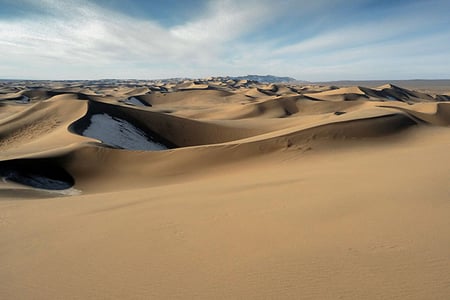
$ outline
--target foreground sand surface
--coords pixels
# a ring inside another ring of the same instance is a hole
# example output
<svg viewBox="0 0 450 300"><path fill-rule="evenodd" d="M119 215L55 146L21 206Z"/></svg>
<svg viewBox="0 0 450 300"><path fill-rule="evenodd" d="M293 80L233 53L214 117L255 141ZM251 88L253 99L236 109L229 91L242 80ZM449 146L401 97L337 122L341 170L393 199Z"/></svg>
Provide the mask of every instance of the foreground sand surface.
<svg viewBox="0 0 450 300"><path fill-rule="evenodd" d="M0 283L0 299L448 299L450 292L450 101L450 87L407 89L389 83L377 87L269 84L220 78L196 81L126 82L0 82Z"/></svg>

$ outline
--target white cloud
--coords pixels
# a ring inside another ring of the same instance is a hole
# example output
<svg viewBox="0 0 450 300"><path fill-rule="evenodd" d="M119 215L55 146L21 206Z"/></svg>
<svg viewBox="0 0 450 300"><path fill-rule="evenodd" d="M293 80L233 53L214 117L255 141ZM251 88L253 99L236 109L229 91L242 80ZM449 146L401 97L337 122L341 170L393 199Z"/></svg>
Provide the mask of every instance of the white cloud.
<svg viewBox="0 0 450 300"><path fill-rule="evenodd" d="M253 30L263 23L274 17L275 11L271 9L270 2L262 0L258 1L251 1L222 0L211 2L208 10L201 19L192 21L180 26L171 29L171 33L175 36L186 41L206 41L210 42L227 41L249 32Z"/></svg>
<svg viewBox="0 0 450 300"><path fill-rule="evenodd" d="M174 27L165 27L152 20L136 19L119 12L108 10L85 0L58 1L54 0L17 0L27 5L31 5L40 12L21 20L16 19L0 20L0 73L2 77L71 78L125 77L144 78L182 76L235 75L245 73L269 73L292 76L308 80L334 79L362 75L360 68L364 67L369 74L382 74L381 65L397 65L405 71L396 70L399 77L409 71L430 74L433 67L406 67L407 61L418 60L427 61L442 74L444 66L450 69L450 62L443 56L441 64L426 57L432 54L440 54L449 50L450 33L445 29L427 36L420 32L437 22L448 22L438 8L433 9L434 19L430 12L423 13L424 8L413 6L405 9L402 15L385 16L377 20L367 20L359 19L344 27L336 20L326 20L336 25L331 29L324 28L314 36L301 40L297 37L281 47L276 45L288 36L296 36L294 31L302 31L303 27L294 27L283 36L261 33L260 30L284 18L313 19L334 13L326 0L316 1L312 4L302 1L288 0L278 3L267 0L222 0L210 1L204 11L198 13L196 18ZM265 38L251 41L241 38L256 33ZM365 1L352 0L351 4ZM345 9L343 14L335 17L345 17ZM385 66L386 70L396 69Z"/></svg>
<svg viewBox="0 0 450 300"><path fill-rule="evenodd" d="M223 44L253 29L259 20L263 20L269 13L267 6L261 5L262 1L250 1L243 3L228 0L213 2L205 13L204 17L173 28L165 28L152 21L137 20L117 12L109 11L96 5L78 1L63 1L47 0L38 2L40 10L51 11L52 13L38 18L34 17L26 20L0 21L0 27L4 29L0 33L0 50L3 54L0 61L25 59L32 65L38 60L42 60L69 68L69 64L85 64L103 66L119 62L144 63L148 65L165 63L170 64L206 64L220 56Z"/></svg>

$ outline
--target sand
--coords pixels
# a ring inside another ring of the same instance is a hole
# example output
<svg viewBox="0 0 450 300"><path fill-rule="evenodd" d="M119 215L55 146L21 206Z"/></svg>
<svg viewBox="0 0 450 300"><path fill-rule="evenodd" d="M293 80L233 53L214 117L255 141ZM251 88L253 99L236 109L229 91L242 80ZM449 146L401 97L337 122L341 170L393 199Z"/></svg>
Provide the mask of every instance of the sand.
<svg viewBox="0 0 450 300"><path fill-rule="evenodd" d="M385 83L374 86L344 86L272 84L211 78L192 81L0 82L0 283L0 299L447 299L450 294L450 155L450 105L441 86L435 94Z"/></svg>

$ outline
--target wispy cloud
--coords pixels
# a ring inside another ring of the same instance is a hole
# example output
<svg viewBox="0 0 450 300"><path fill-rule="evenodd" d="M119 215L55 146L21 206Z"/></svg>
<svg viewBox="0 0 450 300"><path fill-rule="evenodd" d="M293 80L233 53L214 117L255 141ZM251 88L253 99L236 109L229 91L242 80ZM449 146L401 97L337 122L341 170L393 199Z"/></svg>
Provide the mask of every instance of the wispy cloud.
<svg viewBox="0 0 450 300"><path fill-rule="evenodd" d="M200 19L194 20L182 25L171 29L170 32L176 37L189 43L193 42L204 41L210 42L213 41L222 43L228 41L241 35L250 32L260 26L273 16L274 12L268 4L270 2L264 0L256 1L251 0L247 1L222 0L220 1L211 2L207 10Z"/></svg>
<svg viewBox="0 0 450 300"><path fill-rule="evenodd" d="M450 7L443 1L433 0L431 8L420 3L409 3L370 17L355 16L354 9L364 9L365 0L353 0L339 6L334 2L322 0L311 4L288 0L278 4L270 0L250 1L226 0L206 1L201 11L183 24L163 26L155 20L134 18L122 12L110 10L85 0L45 1L19 0L32 12L22 19L14 18L0 19L0 76L17 77L58 78L133 77L149 78L173 76L198 76L251 73L270 73L288 75L308 80L317 80L360 77L407 76L409 72L418 76L450 76L450 61L444 54L450 50L450 33L445 25L449 25L444 8ZM356 18L351 22L340 22L339 18ZM428 68L419 62L429 62ZM441 57L441 63L436 61L435 57ZM371 16L366 10L363 16ZM256 34L259 39L251 39Z"/></svg>
<svg viewBox="0 0 450 300"><path fill-rule="evenodd" d="M33 16L25 20L0 21L0 47L4 61L25 59L31 64L36 60L43 60L61 65L75 63L101 66L118 62L144 62L148 65L166 63L198 63L218 58L223 44L254 28L258 23L258 19L265 19L269 13L267 6L257 5L262 2L250 1L243 5L236 1L219 1L211 3L201 18L173 28L164 28L150 20L137 20L117 12L111 11L87 2L63 1L46 0L39 2L39 10L52 12L37 18Z"/></svg>

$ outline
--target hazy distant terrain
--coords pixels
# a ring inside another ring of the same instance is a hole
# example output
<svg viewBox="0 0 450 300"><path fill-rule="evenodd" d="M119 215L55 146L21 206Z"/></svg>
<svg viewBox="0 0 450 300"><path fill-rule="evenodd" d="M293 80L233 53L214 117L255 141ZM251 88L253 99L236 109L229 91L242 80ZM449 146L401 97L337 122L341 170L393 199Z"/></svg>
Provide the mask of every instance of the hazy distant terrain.
<svg viewBox="0 0 450 300"><path fill-rule="evenodd" d="M338 81L318 82L317 84L331 85L340 86L361 86L374 87L379 86L387 82L396 85L406 88L432 92L437 93L448 93L450 86L450 79L428 80L418 80L383 80L361 81Z"/></svg>
<svg viewBox="0 0 450 300"><path fill-rule="evenodd" d="M245 75L247 76L242 76L232 77L230 78L237 80L247 80L256 81L262 83L290 83L298 81L294 78L290 77L284 77L269 75Z"/></svg>

